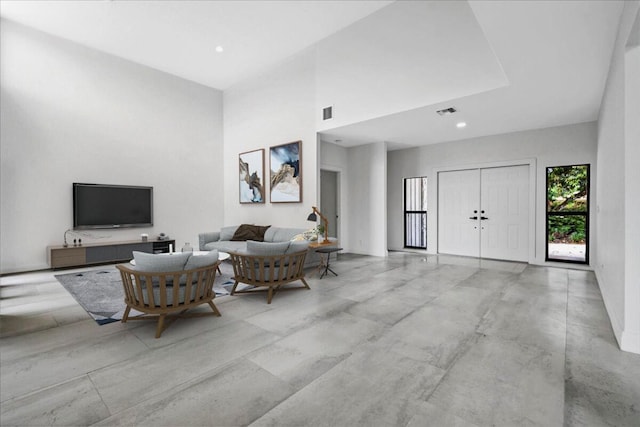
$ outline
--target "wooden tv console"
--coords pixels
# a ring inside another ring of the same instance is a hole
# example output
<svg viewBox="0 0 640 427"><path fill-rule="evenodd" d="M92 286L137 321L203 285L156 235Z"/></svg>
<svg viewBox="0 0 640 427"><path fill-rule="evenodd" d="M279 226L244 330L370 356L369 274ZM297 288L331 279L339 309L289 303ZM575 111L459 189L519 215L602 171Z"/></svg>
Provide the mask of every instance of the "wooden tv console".
<svg viewBox="0 0 640 427"><path fill-rule="evenodd" d="M136 241L110 242L95 244L84 244L81 246L49 246L47 249L49 266L54 269L69 267L75 267L96 264L127 261L133 258L132 252L137 251L151 253L169 253L169 245L175 246L175 240L149 240L145 242L138 240Z"/></svg>

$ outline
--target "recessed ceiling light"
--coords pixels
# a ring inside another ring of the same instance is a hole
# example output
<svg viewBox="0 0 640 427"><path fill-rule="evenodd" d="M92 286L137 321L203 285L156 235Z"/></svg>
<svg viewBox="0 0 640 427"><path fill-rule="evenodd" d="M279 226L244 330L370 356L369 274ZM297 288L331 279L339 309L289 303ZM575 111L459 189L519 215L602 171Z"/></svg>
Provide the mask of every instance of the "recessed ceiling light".
<svg viewBox="0 0 640 427"><path fill-rule="evenodd" d="M221 53L224 51L223 47L221 46L217 46L215 49L216 52Z"/></svg>
<svg viewBox="0 0 640 427"><path fill-rule="evenodd" d="M458 122L456 125L457 128L463 128L467 126L466 122Z"/></svg>

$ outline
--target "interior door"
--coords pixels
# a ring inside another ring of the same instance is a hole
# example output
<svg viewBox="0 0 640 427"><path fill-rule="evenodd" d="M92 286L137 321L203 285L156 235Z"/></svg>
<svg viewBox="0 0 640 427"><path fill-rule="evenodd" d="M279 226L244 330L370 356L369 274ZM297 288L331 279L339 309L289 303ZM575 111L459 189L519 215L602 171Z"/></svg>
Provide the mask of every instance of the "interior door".
<svg viewBox="0 0 640 427"><path fill-rule="evenodd" d="M506 260L521 261L528 262L529 230L529 165L524 165L515 166L481 169L480 174L481 187L480 252L482 257Z"/></svg>
<svg viewBox="0 0 640 427"><path fill-rule="evenodd" d="M480 232L479 228L480 190L480 173L479 169L438 172L438 252L442 253L476 257L480 257Z"/></svg>
<svg viewBox="0 0 640 427"><path fill-rule="evenodd" d="M502 167L440 172L438 176L438 253L528 262L529 238L529 165Z"/></svg>

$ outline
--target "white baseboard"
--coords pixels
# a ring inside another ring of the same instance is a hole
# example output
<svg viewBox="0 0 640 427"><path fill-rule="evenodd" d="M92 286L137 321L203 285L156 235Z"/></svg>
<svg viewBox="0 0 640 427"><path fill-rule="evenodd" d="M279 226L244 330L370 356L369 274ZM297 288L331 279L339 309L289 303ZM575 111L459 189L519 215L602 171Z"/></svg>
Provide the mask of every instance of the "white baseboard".
<svg viewBox="0 0 640 427"><path fill-rule="evenodd" d="M45 263L46 264L29 264L18 267L12 267L0 270L0 276L10 275L15 274L27 273L40 271L52 269L49 265Z"/></svg>
<svg viewBox="0 0 640 427"><path fill-rule="evenodd" d="M633 353L640 354L640 331L623 330L622 334L620 346L622 350Z"/></svg>
<svg viewBox="0 0 640 427"><path fill-rule="evenodd" d="M634 353L640 354L640 331L635 331L624 327L623 320L619 318L618 313L613 310L612 309L610 301L606 292L603 292L602 279L602 275L598 268L594 269L600 290L607 313L610 320L615 337L621 350Z"/></svg>

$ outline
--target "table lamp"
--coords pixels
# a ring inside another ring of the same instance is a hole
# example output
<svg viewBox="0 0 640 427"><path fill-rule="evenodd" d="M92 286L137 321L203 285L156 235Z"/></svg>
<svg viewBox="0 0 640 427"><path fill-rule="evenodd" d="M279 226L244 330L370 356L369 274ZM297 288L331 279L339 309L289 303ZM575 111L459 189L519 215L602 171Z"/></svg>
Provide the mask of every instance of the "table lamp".
<svg viewBox="0 0 640 427"><path fill-rule="evenodd" d="M331 243L328 238L328 221L326 217L322 215L322 213L316 208L318 207L313 206L312 209L312 213L308 216L307 220L310 221L316 222L317 218L316 214L320 216L321 220L323 221L324 229L324 241L320 243L326 244Z"/></svg>

